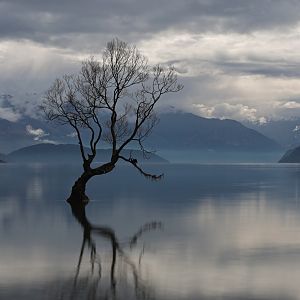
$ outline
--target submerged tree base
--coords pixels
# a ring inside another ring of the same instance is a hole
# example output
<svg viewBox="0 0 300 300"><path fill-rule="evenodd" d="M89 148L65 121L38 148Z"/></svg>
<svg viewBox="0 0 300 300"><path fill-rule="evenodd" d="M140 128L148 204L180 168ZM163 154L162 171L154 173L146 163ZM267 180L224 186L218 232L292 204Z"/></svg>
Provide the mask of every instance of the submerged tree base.
<svg viewBox="0 0 300 300"><path fill-rule="evenodd" d="M87 205L89 201L89 197L87 196L85 192L86 190L86 185L88 181L92 176L89 174L83 173L76 181L73 186L72 189L71 193L68 199L67 200L68 203L73 204L80 204Z"/></svg>
<svg viewBox="0 0 300 300"><path fill-rule="evenodd" d="M81 204L86 205L88 204L90 200L88 196L84 193L75 193L73 191L67 199L67 202L71 204L71 205L76 204Z"/></svg>

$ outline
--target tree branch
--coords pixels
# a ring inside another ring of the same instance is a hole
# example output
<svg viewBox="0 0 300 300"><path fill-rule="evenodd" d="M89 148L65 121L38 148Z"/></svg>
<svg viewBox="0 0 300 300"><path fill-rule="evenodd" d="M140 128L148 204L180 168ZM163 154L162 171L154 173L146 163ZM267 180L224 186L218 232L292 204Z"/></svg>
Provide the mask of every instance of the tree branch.
<svg viewBox="0 0 300 300"><path fill-rule="evenodd" d="M138 166L137 161L136 159L130 158L126 158L123 156L119 155L118 157L123 160L129 163L135 167L142 175L149 179L154 180L159 180L163 178L164 174L157 175L148 173L144 171L143 170L142 168Z"/></svg>

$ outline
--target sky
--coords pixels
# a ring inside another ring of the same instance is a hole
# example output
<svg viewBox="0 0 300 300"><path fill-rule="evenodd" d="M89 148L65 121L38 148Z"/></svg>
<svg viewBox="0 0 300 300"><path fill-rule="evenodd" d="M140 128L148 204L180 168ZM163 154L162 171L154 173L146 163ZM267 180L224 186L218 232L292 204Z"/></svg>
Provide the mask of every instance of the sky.
<svg viewBox="0 0 300 300"><path fill-rule="evenodd" d="M172 106L177 110L189 111L204 117L231 118L237 120L263 123L273 120L300 117L300 0L151 0L54 0L50 1L34 0L0 0L0 95L10 94L14 98L0 97L0 117L15 121L25 114L32 114L41 97L56 77L78 71L82 60L94 55L99 55L108 41L116 37L138 47L143 54L148 57L151 64L173 64L179 73L179 79L186 87L179 93L162 99L160 109L167 109Z"/></svg>

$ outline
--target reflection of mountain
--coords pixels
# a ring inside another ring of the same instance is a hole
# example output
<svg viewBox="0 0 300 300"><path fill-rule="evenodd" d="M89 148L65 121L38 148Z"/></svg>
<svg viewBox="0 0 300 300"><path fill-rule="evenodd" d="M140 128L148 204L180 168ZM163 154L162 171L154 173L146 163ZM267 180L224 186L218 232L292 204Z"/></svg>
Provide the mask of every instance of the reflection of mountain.
<svg viewBox="0 0 300 300"><path fill-rule="evenodd" d="M286 152L279 161L279 163L300 163L300 147L296 147L296 148L291 149Z"/></svg>
<svg viewBox="0 0 300 300"><path fill-rule="evenodd" d="M65 163L74 162L76 163L81 162L79 147L78 145L68 144L62 144L58 145L50 144L38 144L20 149L12 152L6 156L6 160L13 162L46 162L44 163L52 162ZM143 157L143 153L138 150L124 150L124 155L129 157L130 154L140 162L143 163L167 163L168 161L155 154L151 154L147 155L147 159ZM98 149L96 161L101 162L109 161L110 159L111 151L104 149ZM88 153L88 149L86 149L86 153Z"/></svg>

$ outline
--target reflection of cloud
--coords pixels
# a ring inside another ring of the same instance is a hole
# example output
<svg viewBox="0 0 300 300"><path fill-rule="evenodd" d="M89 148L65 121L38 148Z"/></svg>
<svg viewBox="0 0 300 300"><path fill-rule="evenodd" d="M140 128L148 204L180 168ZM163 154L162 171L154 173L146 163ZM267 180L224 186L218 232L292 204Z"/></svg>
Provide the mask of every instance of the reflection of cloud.
<svg viewBox="0 0 300 300"><path fill-rule="evenodd" d="M151 284L155 293L155 299L248 300L299 300L300 288L298 280L300 273L298 250L300 246L300 222L297 190L299 186L298 168L272 168L268 166L238 166L242 173L234 173L237 166L227 169L219 166L210 173L203 165L190 178L191 166L181 167L169 172L165 182L146 189L149 183L139 185L141 178L131 176L132 173L121 173L121 177L105 178L101 188L95 189L95 199L105 199L101 201L94 201L89 212L92 218L113 226L120 235L120 240L125 241L133 230L149 218L162 219L165 225L164 231L157 236L151 235L145 243L146 247L140 270L147 283ZM35 287L34 291L45 293L45 287L38 288L42 283L46 284L52 280L62 283L65 275L74 274L75 262L80 252L79 237L80 231L77 224L72 224L60 201L51 201L64 195L67 187L61 184L61 177L68 181L77 169L68 168L64 174L60 170L48 172L42 166L39 173L44 190L44 201L40 207L29 201L27 206L24 205L22 189L10 189L11 193L16 194L21 207L20 214L15 216L11 223L10 236L5 226L0 228L2 238L0 262L0 281L5 283L11 293L19 291L18 287L28 285L28 289ZM109 264L111 260L109 243L99 242L99 250L103 262ZM22 183L31 183L30 176L23 176L19 173ZM86 274L90 274L89 264L91 256L87 255L84 261L87 265ZM111 188L117 180L123 183L117 191ZM55 291L62 285L53 285L50 290ZM135 252L133 258L138 261L139 250ZM147 251L148 244L155 251ZM124 275L124 264L119 264ZM15 178L15 173L9 172L11 178ZM131 222L124 220L125 215ZM219 170L225 170L220 175ZM87 287L85 280L83 287ZM258 167L260 176L256 171Z"/></svg>
<svg viewBox="0 0 300 300"><path fill-rule="evenodd" d="M1 197L0 206L0 224L2 224L6 220L12 217L14 217L14 215L18 209L18 202L16 197L12 196L8 196L6 197Z"/></svg>
<svg viewBox="0 0 300 300"><path fill-rule="evenodd" d="M167 226L176 228L180 234L180 240L167 239L161 243L154 256L150 252L144 258L151 274L155 274L152 279L159 294L167 290L177 299L200 299L193 295L203 295L203 299L299 299L300 293L300 288L295 278L299 278L300 272L298 261L300 257L300 238L298 234L300 223L297 211L287 210L264 200L264 192L257 191L256 195L243 195L243 199L253 197L257 199L238 202L233 205L221 205L214 203L213 197L209 198L200 205L198 210L190 211L188 215L183 218L183 224L171 224ZM245 297L249 292L249 298ZM170 274L177 274L171 277Z"/></svg>
<svg viewBox="0 0 300 300"><path fill-rule="evenodd" d="M27 196L26 194L27 199L33 200L36 201L41 201L43 196L43 187L41 181L41 179L37 176L33 176L30 182L28 182L27 191Z"/></svg>

